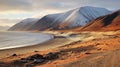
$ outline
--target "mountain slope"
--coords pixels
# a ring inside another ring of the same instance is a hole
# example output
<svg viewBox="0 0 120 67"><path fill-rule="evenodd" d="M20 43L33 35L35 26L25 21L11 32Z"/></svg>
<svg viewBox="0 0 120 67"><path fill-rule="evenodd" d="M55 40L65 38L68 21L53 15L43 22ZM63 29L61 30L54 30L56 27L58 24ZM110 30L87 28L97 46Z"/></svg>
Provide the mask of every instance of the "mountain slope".
<svg viewBox="0 0 120 67"><path fill-rule="evenodd" d="M84 26L85 25L94 19L96 19L98 17L109 14L110 13L112 12L104 8L94 7L86 6L84 7L79 8L63 13L53 14L47 15L40 19L38 19L40 20L34 23L33 21L34 24L27 29L24 29L27 30L41 30L39 31L44 30L52 30L65 29L69 29L80 26ZM19 30L24 30L23 28L25 27L22 26L22 29ZM9 30L15 30L13 29L15 28L11 29ZM21 23L20 27L22 25L22 24ZM25 28L27 25L26 23L26 25ZM19 23L17 24L19 25Z"/></svg>
<svg viewBox="0 0 120 67"><path fill-rule="evenodd" d="M51 15L47 15L42 18L36 22L33 26L28 29L31 30L44 30L49 28L52 27L54 20L55 18L56 20L56 17L60 14L51 14L53 15L49 14ZM58 23L54 23L54 25L58 25Z"/></svg>
<svg viewBox="0 0 120 67"><path fill-rule="evenodd" d="M99 30L97 31L102 30L104 31L105 29L105 31L110 30L120 30L120 10L118 11L117 11L113 13L100 17L94 20L90 23L83 27L81 30L90 31L96 31Z"/></svg>
<svg viewBox="0 0 120 67"><path fill-rule="evenodd" d="M25 19L18 23L13 26L9 29L8 30L20 31L23 30L21 31L28 30L29 30L30 27L35 24L38 20L39 19L30 18L26 18L28 19Z"/></svg>
<svg viewBox="0 0 120 67"><path fill-rule="evenodd" d="M108 9L95 7L85 6L87 7L82 7L74 10L66 19L62 21L61 25L62 27L69 26L67 27L71 28L79 26L84 26L85 25L92 20L100 16L105 15L110 13L110 11L106 10Z"/></svg>

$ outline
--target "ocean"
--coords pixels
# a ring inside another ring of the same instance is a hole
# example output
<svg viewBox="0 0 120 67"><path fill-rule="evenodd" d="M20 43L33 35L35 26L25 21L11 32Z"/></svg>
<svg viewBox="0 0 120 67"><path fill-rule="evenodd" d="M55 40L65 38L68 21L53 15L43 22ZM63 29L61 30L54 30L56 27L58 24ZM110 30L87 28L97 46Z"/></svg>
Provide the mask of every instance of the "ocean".
<svg viewBox="0 0 120 67"><path fill-rule="evenodd" d="M6 32L8 31L5 32L1 31L0 34L0 50L14 48L22 47L34 45L42 43L48 41L53 38L53 36L48 34L39 33L25 32Z"/></svg>

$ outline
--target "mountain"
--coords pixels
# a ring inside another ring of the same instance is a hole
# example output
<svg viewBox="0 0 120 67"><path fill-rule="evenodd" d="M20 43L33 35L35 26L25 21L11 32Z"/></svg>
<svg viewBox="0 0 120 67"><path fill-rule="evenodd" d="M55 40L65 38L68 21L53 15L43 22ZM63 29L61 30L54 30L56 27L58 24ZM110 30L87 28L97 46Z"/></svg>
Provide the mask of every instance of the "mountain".
<svg viewBox="0 0 120 67"><path fill-rule="evenodd" d="M25 19L20 22L16 24L7 30L21 31L19 30L29 30L30 27L36 23L39 19L32 18L28 18L26 19Z"/></svg>
<svg viewBox="0 0 120 67"><path fill-rule="evenodd" d="M111 13L111 12L104 8L92 7L91 7L85 6L87 7L83 7L72 10L64 13L56 14L51 14L46 16L39 20L36 24L32 26L31 30L37 30L35 29L39 30L52 29L68 29L73 28L79 26L84 26L85 25L92 20L100 16L101 16Z"/></svg>
<svg viewBox="0 0 120 67"><path fill-rule="evenodd" d="M112 13L101 17L99 17L88 24L81 29L81 30L90 31L101 31L99 30L105 31L116 30L120 30L120 10L117 11Z"/></svg>
<svg viewBox="0 0 120 67"><path fill-rule="evenodd" d="M72 10L68 11L64 13L52 14L47 15L43 17L36 22L31 22L34 23L32 26L26 29L26 28L24 29L24 27L25 26L20 26L22 25L21 22L19 25L19 23L14 26L17 28L15 29L20 28L23 27L21 28L23 29L18 29L18 30L54 30L58 29L56 30L61 29L69 29L80 26L84 26L85 25L91 21L97 18L98 17L109 14L112 12L104 8L97 7L85 6L86 7L82 7ZM14 28L13 28L9 30L14 30ZM17 27L16 25L17 25L21 27ZM23 25L24 25L25 25L24 22ZM27 26L27 23L26 25L25 27Z"/></svg>
<svg viewBox="0 0 120 67"><path fill-rule="evenodd" d="M78 8L72 11L73 12L68 15L70 16L66 16L68 17L64 19L60 25L60 27L64 28L65 27L71 28L79 26L83 26L90 22L92 20L97 18L97 17L105 15L110 13L110 11L108 11L108 10L104 8L94 7L87 6L85 7ZM64 17L64 16L65 15L61 16Z"/></svg>
<svg viewBox="0 0 120 67"><path fill-rule="evenodd" d="M28 29L31 30L42 30L49 29L49 28L54 26L52 25L56 25L60 24L56 22L55 24L54 22L55 20L58 16L59 15L61 14L49 14L51 15L47 15L42 18L35 23L31 28Z"/></svg>

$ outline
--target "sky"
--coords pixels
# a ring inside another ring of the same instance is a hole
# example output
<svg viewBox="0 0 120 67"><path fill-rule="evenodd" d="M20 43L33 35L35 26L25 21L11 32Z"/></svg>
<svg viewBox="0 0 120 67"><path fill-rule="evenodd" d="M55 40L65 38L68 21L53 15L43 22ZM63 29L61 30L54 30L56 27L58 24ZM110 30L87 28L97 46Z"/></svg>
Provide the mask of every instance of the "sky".
<svg viewBox="0 0 120 67"><path fill-rule="evenodd" d="M69 10L70 10L84 6L89 6L102 7L106 8L110 10L117 10L119 9L120 1L120 0L113 0L115 1L111 0L0 0L0 26L11 26L17 23L26 18L40 18L48 14L52 14L57 13L65 12Z"/></svg>

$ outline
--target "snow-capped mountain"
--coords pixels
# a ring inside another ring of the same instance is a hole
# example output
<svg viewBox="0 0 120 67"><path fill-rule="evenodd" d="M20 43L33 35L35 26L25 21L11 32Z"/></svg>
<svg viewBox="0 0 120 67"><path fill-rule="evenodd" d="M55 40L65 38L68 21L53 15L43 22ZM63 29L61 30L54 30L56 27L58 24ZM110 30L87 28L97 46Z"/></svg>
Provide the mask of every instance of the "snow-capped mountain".
<svg viewBox="0 0 120 67"><path fill-rule="evenodd" d="M30 27L29 26L29 30L39 30L54 29L69 29L80 26L84 26L85 25L91 21L97 18L98 17L109 14L110 13L112 12L104 8L97 7L85 6L86 7L82 7L69 11L64 13L54 14L50 14L45 16L35 23ZM25 25L27 26L26 22L25 24L23 22L23 25ZM19 23L18 24L19 26Z"/></svg>
<svg viewBox="0 0 120 67"><path fill-rule="evenodd" d="M70 14L66 17L68 18L62 19L60 18L62 21L60 25L60 27L64 27L62 28L66 27L71 28L79 26L83 26L90 22L92 20L100 16L102 16L110 13L112 12L104 8L95 7L85 6L87 7L83 7L75 9L76 10L71 11L71 13L68 13ZM64 15L68 14L66 13L62 15L62 18L64 18Z"/></svg>

